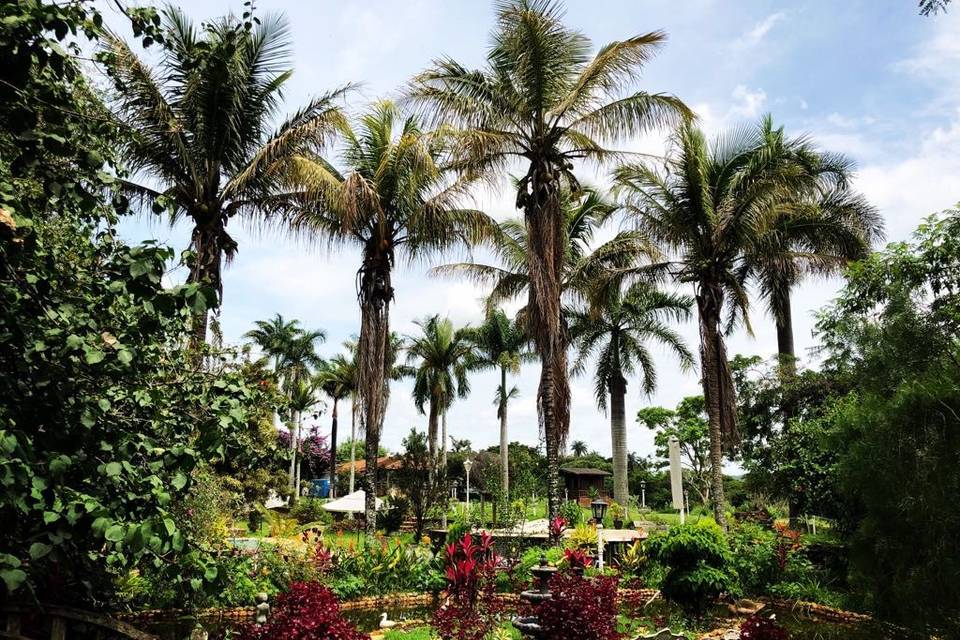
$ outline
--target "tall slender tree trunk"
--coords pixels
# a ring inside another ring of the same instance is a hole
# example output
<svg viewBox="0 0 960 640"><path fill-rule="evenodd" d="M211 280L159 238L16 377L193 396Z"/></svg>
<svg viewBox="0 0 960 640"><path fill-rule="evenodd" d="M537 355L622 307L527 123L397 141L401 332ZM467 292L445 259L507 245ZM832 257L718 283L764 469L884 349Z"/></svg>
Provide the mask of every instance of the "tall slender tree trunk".
<svg viewBox="0 0 960 640"><path fill-rule="evenodd" d="M213 289L215 295L213 306L219 306L222 296L222 265L224 252L231 256L236 249L236 244L226 231L220 219L215 216L212 220L208 215L197 212L192 214L195 224L191 239L191 247L194 253L194 262L191 264L187 282L207 285ZM191 328L190 345L191 349L198 350L206 341L209 313L209 307L194 315Z"/></svg>
<svg viewBox="0 0 960 640"><path fill-rule="evenodd" d="M351 400L351 436L350 459L349 489L349 493L355 492L355 477L356 449L357 436L356 429L356 419L358 408L356 401L356 396Z"/></svg>
<svg viewBox="0 0 960 640"><path fill-rule="evenodd" d="M499 411L500 425L500 454L501 476L501 492L500 509L499 514L506 514L509 502L509 445L508 422L507 412L508 408L507 377L507 372L505 367L501 367L501 394Z"/></svg>
<svg viewBox="0 0 960 640"><path fill-rule="evenodd" d="M428 449L431 461L435 470L439 464L437 453L438 425L439 403L437 399L431 395L429 400L428 417Z"/></svg>
<svg viewBox="0 0 960 640"><path fill-rule="evenodd" d="M440 465L440 478L447 478L447 412L445 407L441 413L442 429L441 456ZM449 503L447 501L448 492L444 491L443 507L442 525L443 529L447 527L447 515Z"/></svg>
<svg viewBox="0 0 960 640"><path fill-rule="evenodd" d="M782 299L778 301L775 316L779 364L781 375L784 379L792 378L796 373L796 356L793 327L791 297L788 290L779 295Z"/></svg>
<svg viewBox="0 0 960 640"><path fill-rule="evenodd" d="M612 380L610 385L611 405L611 434L613 461L614 487L614 501L626 508L628 502L629 494L627 472L627 439L625 413L626 382L620 373L618 379Z"/></svg>
<svg viewBox="0 0 960 640"><path fill-rule="evenodd" d="M393 298L393 289L391 285L392 254L379 237L375 238L368 246L364 256L364 263L359 273L359 296L361 303L361 328L358 344L358 393L362 405L361 424L365 432L365 451L366 457L365 480L365 526L367 535L371 537L376 534L376 502L378 458L380 439L389 391L387 384L389 368L392 364L388 361L389 343L389 306Z"/></svg>
<svg viewBox="0 0 960 640"><path fill-rule="evenodd" d="M335 495L336 468L337 466L337 447L338 425L338 398L334 396L331 418L330 455L330 467L328 476L329 480L329 497L334 499Z"/></svg>
<svg viewBox="0 0 960 640"><path fill-rule="evenodd" d="M563 169L554 165L547 158L532 161L518 201L524 208L528 236L531 240L528 251L528 263L530 282L528 297L529 326L541 361L541 379L538 391L538 405L541 429L545 440L548 472L548 517L552 519L559 514L562 499L559 478L560 449L569 429L570 394L567 363L567 344L562 315L561 296L562 292L561 277L565 255L564 219L560 201L559 175Z"/></svg>
<svg viewBox="0 0 960 640"><path fill-rule="evenodd" d="M791 298L789 287L784 287L776 300L774 317L776 326L780 380L783 386L788 385L795 377L797 373L797 365L794 340ZM783 401L781 407L784 434L788 436L792 421L796 415L796 404L788 394L784 394ZM801 511L800 497L794 488L790 487L787 495L789 523L791 527L795 527Z"/></svg>
<svg viewBox="0 0 960 640"><path fill-rule="evenodd" d="M724 444L734 442L737 438L736 413L732 380L723 337L720 327L723 298L722 290L717 286L702 282L697 291L698 314L700 329L702 381L709 425L712 487L711 488L714 517L718 524L726 530L722 460Z"/></svg>
<svg viewBox="0 0 960 640"><path fill-rule="evenodd" d="M291 435L290 452L289 483L289 488L292 493L295 489L296 474L297 452L299 437L299 411L297 414L291 417L290 431ZM294 493L291 501L296 501L297 495Z"/></svg>

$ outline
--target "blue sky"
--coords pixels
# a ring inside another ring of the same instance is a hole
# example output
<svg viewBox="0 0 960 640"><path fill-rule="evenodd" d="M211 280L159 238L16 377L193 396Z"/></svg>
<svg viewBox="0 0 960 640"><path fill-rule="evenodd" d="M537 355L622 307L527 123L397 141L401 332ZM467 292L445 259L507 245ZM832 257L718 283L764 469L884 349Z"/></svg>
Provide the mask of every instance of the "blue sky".
<svg viewBox="0 0 960 640"><path fill-rule="evenodd" d="M599 44L653 30L666 30L669 43L646 70L641 88L677 94L697 112L710 133L752 122L767 111L792 134L809 134L824 148L852 156L859 165L857 185L885 215L889 240L903 240L923 217L960 201L960 24L960 9L931 19L918 16L914 0L833 0L780 2L757 0L569 0L567 20ZM349 81L364 83L347 105L354 112L376 98L395 96L404 82L443 53L474 67L481 64L493 18L493 4L479 0L425 0L345 2L259 0L258 12L283 11L290 20L294 45L294 74L285 98L290 112L310 96ZM320 351L332 355L360 326L353 285L359 257L349 250L333 254L271 234L255 233L238 225L231 230L241 246L238 256L226 272L222 324L227 341L236 343L253 322L278 312L328 332L329 339ZM457 323L480 321L482 291L466 283L428 278L425 264L401 268L396 276L397 300L392 312L393 327L402 333L413 332L412 320L433 313L447 314ZM471 396L450 409L450 434L484 447L496 443L498 423L492 401L496 380L492 373L474 376ZM609 421L595 406L589 378L574 379L571 440L581 439L606 456L610 452ZM672 406L683 396L699 393L697 374L681 372L670 358L659 354L659 391L644 398L633 384L628 399L628 417L647 404ZM796 340L801 352L812 346L813 312L834 297L839 282L821 280L805 284L795 295ZM511 438L532 444L538 441L535 400L538 367L530 364L517 380L521 395L511 406ZM425 428L409 397L409 384L395 384L384 430L384 445L395 449L411 426ZM730 353L771 355L775 347L773 328L758 304L752 313L755 336L738 333L730 338ZM131 241L151 237L185 249L188 230L141 222L124 223L123 232ZM240 1L195 0L182 6L198 20L241 9ZM480 194L479 204L498 219L514 215L506 185L500 193ZM630 448L643 455L653 453L652 435L635 425L629 432ZM629 147L655 152L663 148L662 136L652 134ZM602 183L602 173L584 167L583 179ZM692 346L696 345L696 326L681 328ZM102 4L109 21L117 23L115 8Z"/></svg>

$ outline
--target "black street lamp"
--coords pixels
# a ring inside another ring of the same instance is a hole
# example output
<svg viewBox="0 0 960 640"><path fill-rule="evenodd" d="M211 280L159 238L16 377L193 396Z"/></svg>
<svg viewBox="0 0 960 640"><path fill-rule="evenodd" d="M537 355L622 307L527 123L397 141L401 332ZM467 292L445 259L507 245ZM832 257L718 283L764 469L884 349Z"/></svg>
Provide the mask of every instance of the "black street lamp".
<svg viewBox="0 0 960 640"><path fill-rule="evenodd" d="M598 499L591 502L591 509L594 520L598 525L602 525L608 505L605 501Z"/></svg>

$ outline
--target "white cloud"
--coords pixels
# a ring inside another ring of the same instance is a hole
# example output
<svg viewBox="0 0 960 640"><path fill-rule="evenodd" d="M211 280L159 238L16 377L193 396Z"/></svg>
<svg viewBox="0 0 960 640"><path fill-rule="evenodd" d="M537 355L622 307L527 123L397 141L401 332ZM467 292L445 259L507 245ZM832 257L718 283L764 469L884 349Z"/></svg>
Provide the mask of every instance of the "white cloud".
<svg viewBox="0 0 960 640"><path fill-rule="evenodd" d="M731 113L738 116L749 119L754 119L760 115L764 110L767 104L767 93L762 89L751 90L744 85L738 85L732 93L732 97L738 102L731 107Z"/></svg>
<svg viewBox="0 0 960 640"><path fill-rule="evenodd" d="M786 18L786 12L781 11L768 16L756 24L733 42L732 46L736 49L746 49L757 45L768 35L775 25Z"/></svg>

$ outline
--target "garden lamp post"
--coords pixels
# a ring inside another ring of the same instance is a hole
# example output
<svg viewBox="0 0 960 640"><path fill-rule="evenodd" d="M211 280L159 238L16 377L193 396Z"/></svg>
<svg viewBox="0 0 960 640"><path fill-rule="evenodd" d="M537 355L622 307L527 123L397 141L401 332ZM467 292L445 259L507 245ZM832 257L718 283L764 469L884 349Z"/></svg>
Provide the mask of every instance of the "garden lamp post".
<svg viewBox="0 0 960 640"><path fill-rule="evenodd" d="M591 502L591 509L594 520L596 524L597 532L597 547L598 569L602 571L604 566L603 555L603 521L608 505L605 501L598 499Z"/></svg>
<svg viewBox="0 0 960 640"><path fill-rule="evenodd" d="M641 493L641 509L646 509L645 498L646 481L642 479L640 483Z"/></svg>
<svg viewBox="0 0 960 640"><path fill-rule="evenodd" d="M466 504L467 512L470 513L470 472L473 462L469 459L464 460L464 465L466 476Z"/></svg>

